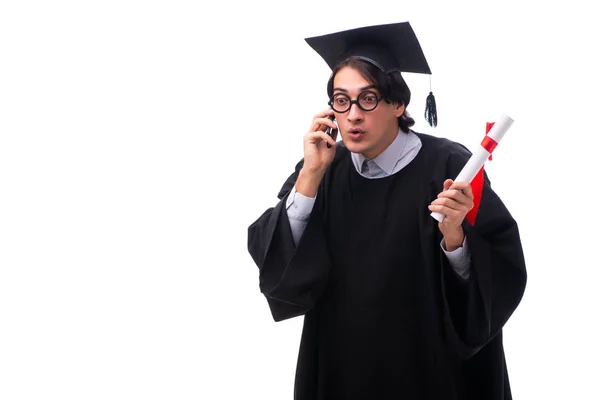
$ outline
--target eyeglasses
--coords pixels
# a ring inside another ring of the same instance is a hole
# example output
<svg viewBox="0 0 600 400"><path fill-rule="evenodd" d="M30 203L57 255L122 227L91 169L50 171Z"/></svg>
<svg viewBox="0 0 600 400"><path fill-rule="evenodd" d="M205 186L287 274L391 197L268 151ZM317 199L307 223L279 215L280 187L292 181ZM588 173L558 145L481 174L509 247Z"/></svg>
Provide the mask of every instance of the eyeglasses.
<svg viewBox="0 0 600 400"><path fill-rule="evenodd" d="M383 98L378 96L377 93L370 91L365 91L360 93L356 100L351 100L348 95L341 93L335 94L328 103L333 109L335 111L339 113L345 113L350 109L353 104L357 104L360 109L364 111L370 111L374 110Z"/></svg>

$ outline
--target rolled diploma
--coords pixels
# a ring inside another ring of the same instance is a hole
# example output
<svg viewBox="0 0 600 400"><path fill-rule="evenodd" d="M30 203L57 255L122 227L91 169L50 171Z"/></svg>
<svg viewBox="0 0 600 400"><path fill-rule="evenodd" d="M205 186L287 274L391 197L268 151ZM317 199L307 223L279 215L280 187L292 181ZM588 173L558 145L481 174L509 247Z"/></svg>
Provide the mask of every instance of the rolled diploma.
<svg viewBox="0 0 600 400"><path fill-rule="evenodd" d="M481 144L474 152L454 181L465 181L471 183L474 178L485 163L491 154ZM504 136L514 121L508 116L508 115L504 114L500 117L499 121L494 124L487 135L498 144ZM432 212L431 216L439 222L442 222L445 217L444 213Z"/></svg>

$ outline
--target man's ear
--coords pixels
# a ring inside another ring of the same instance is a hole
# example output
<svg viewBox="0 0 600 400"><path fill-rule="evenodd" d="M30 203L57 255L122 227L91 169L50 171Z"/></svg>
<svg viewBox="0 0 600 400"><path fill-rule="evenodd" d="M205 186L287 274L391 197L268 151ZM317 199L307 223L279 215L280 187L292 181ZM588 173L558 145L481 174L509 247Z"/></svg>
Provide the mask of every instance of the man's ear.
<svg viewBox="0 0 600 400"><path fill-rule="evenodd" d="M405 111L405 107L403 103L397 103L395 106L395 115L397 118L403 115Z"/></svg>

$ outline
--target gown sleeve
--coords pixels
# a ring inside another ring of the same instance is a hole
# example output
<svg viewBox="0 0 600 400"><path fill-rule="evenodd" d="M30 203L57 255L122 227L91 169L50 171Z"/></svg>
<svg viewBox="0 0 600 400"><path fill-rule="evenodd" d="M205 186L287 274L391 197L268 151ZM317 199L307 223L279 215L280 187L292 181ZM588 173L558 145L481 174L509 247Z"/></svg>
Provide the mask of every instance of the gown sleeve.
<svg viewBox="0 0 600 400"><path fill-rule="evenodd" d="M503 327L519 304L524 293L527 277L524 256L517 224L499 197L492 189L487 174L484 173L484 184L480 205L474 225L465 220L462 224L471 254L470 279L461 281L452 273L448 265L442 265L442 288L445 307L445 320L446 330L455 349L462 358L468 358L474 355L501 333ZM448 169L451 178L456 176L471 156L467 149L460 149L448 158ZM447 260L442 256L442 264L447 264Z"/></svg>
<svg viewBox="0 0 600 400"><path fill-rule="evenodd" d="M248 228L248 250L259 270L259 289L266 298L275 322L306 314L313 308L321 295L326 284L330 267L330 259L323 230L323 208L325 194L321 183L316 201L306 227L296 247L285 207L287 198L294 186L304 161L300 161L296 166L295 170L284 183L278 195L279 202L276 206L268 209Z"/></svg>

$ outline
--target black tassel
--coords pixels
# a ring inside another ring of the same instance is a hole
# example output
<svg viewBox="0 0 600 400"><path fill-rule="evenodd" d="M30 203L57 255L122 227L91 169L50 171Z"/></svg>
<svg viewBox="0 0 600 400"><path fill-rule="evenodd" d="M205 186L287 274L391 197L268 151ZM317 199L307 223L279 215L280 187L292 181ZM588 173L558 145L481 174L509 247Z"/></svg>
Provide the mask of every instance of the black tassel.
<svg viewBox="0 0 600 400"><path fill-rule="evenodd" d="M429 124L430 126L435 127L437 126L437 112L435 98L431 90L426 100L425 118Z"/></svg>

